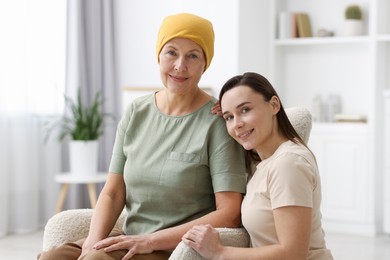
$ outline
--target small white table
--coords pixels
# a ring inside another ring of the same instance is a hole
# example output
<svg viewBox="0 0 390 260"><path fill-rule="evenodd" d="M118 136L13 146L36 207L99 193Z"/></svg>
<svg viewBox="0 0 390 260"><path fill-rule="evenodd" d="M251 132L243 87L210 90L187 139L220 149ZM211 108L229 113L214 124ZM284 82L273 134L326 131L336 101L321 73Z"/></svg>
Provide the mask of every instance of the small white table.
<svg viewBox="0 0 390 260"><path fill-rule="evenodd" d="M72 174L68 172L65 173L57 174L54 178L56 182L61 183L62 185L59 198L57 204L56 209L56 213L62 211L63 206L68 190L70 184L86 184L88 188L88 191L91 207L95 208L97 200L96 191L96 183L102 183L106 181L108 174L104 172L100 172L96 174L92 175L87 175L83 176Z"/></svg>

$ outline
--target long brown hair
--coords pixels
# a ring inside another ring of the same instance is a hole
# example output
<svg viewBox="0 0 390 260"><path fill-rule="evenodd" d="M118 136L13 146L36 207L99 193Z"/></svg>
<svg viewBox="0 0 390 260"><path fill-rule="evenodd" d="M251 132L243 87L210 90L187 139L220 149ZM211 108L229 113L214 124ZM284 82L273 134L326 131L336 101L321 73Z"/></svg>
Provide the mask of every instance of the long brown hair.
<svg viewBox="0 0 390 260"><path fill-rule="evenodd" d="M283 136L295 143L298 143L303 145L310 150L302 139L295 130L288 118L281 101L276 91L269 81L264 77L257 73L251 72L247 72L242 75L238 75L233 77L226 82L223 86L220 92L219 97L220 103L224 94L228 91L238 86L245 86L249 87L254 91L258 93L263 96L265 101L269 102L274 95L279 99L280 105L280 111L276 114L279 132ZM256 161L260 162L261 160L257 152L253 150L248 150L250 151L246 151L246 165L248 169L251 166L252 162Z"/></svg>

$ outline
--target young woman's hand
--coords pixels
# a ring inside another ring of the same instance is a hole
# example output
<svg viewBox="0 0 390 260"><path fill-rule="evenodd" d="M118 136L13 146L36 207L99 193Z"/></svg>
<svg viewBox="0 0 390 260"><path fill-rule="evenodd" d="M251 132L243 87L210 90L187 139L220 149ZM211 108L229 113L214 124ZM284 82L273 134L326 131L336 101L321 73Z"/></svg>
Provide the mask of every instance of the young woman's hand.
<svg viewBox="0 0 390 260"><path fill-rule="evenodd" d="M211 113L219 116L222 116L222 112L220 104L219 100L218 102L217 100L211 110Z"/></svg>
<svg viewBox="0 0 390 260"><path fill-rule="evenodd" d="M213 259L218 258L222 251L223 247L220 241L219 233L210 225L197 225L191 229L182 237L182 241L188 246L192 248L198 252L203 257L207 259Z"/></svg>

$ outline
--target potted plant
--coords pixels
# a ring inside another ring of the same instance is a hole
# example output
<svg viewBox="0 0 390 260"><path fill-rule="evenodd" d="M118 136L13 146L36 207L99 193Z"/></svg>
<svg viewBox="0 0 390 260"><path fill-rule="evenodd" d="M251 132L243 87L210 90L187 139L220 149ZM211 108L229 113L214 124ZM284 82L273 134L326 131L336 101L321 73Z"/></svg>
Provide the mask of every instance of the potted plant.
<svg viewBox="0 0 390 260"><path fill-rule="evenodd" d="M73 174L81 174L85 175L96 174L98 171L98 139L103 133L103 118L109 115L102 113L101 108L103 101L100 92L97 92L90 106L85 106L82 102L79 89L77 96L77 100L74 100L65 95L65 106L68 113L51 123L48 129L48 134L52 132L53 130L58 129L59 133L58 137L60 141L63 141L65 137L70 137L69 148L70 172Z"/></svg>
<svg viewBox="0 0 390 260"><path fill-rule="evenodd" d="M359 5L348 5L345 11L344 36L351 36L362 35L363 31L362 11Z"/></svg>

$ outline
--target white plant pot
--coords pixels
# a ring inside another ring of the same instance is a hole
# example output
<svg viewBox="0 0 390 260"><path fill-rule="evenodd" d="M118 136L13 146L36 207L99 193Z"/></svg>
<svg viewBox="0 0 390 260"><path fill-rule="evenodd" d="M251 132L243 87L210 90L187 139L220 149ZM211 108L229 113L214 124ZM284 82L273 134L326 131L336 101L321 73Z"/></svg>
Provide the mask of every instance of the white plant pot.
<svg viewBox="0 0 390 260"><path fill-rule="evenodd" d="M362 20L348 19L344 21L344 36L355 36L362 35L363 33L363 22Z"/></svg>
<svg viewBox="0 0 390 260"><path fill-rule="evenodd" d="M98 140L88 141L79 141L71 140L69 144L69 149L70 157L69 155L70 163L70 170L71 174L78 175L94 175L98 173Z"/></svg>

